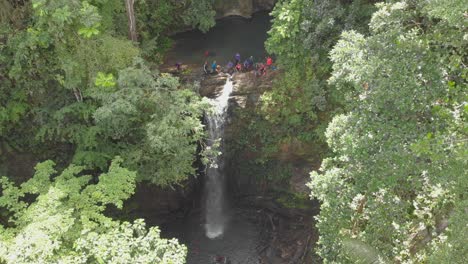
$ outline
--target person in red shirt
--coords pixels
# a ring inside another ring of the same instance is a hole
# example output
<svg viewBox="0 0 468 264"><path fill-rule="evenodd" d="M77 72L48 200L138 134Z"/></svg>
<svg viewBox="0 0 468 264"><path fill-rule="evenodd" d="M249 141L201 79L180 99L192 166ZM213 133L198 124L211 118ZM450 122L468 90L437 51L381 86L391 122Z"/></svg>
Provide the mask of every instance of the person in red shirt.
<svg viewBox="0 0 468 264"><path fill-rule="evenodd" d="M263 63L259 63L257 64L256 65L256 69L255 74L257 77L262 76L266 74L266 67Z"/></svg>
<svg viewBox="0 0 468 264"><path fill-rule="evenodd" d="M269 56L268 56L266 61L266 65L269 67L271 67L273 63L273 61L271 57Z"/></svg>
<svg viewBox="0 0 468 264"><path fill-rule="evenodd" d="M242 64L241 66L240 62L238 62L235 67L238 73L239 72L242 70Z"/></svg>
<svg viewBox="0 0 468 264"><path fill-rule="evenodd" d="M267 66L266 66L262 64L260 68L260 72L262 76L265 75L266 75L267 71Z"/></svg>

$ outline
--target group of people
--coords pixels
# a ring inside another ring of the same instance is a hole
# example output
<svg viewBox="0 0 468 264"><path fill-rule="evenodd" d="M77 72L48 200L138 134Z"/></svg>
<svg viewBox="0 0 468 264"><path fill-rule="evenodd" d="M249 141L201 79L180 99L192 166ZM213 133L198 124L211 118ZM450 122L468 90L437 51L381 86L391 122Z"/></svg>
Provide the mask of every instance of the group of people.
<svg viewBox="0 0 468 264"><path fill-rule="evenodd" d="M232 74L235 72L245 72L255 70L256 76L260 76L265 75L268 69L276 69L273 65L273 59L269 56L266 58L265 63L261 62L255 63L253 56L251 56L244 60L242 64L240 53L236 53L234 57L234 61L229 61L224 69L225 72ZM203 68L205 74L210 74L222 72L223 68L217 64L216 60L212 61L211 67L206 59ZM213 53L205 52L205 57L209 57L208 56Z"/></svg>

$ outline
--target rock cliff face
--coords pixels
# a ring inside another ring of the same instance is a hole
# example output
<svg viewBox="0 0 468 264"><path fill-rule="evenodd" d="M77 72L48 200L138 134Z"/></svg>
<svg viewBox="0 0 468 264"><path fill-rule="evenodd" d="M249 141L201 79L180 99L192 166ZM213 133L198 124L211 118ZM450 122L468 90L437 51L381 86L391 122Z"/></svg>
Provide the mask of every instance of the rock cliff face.
<svg viewBox="0 0 468 264"><path fill-rule="evenodd" d="M215 9L217 13L216 17L219 18L235 15L250 18L253 13L260 11L268 10L272 10L277 0L215 0Z"/></svg>

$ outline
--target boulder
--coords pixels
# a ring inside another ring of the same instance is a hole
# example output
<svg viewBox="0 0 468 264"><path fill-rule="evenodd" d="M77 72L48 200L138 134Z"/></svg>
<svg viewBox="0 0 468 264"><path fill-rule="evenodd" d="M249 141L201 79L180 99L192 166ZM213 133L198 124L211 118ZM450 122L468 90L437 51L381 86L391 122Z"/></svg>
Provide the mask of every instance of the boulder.
<svg viewBox="0 0 468 264"><path fill-rule="evenodd" d="M276 0L215 0L216 19L234 15L249 18L251 17L253 13L260 11L268 10L272 10L275 4Z"/></svg>
<svg viewBox="0 0 468 264"><path fill-rule="evenodd" d="M200 88L199 92L201 96L207 97L209 98L213 98L217 97L222 90L224 86L229 75L221 73L222 74L211 75L207 75L200 83Z"/></svg>

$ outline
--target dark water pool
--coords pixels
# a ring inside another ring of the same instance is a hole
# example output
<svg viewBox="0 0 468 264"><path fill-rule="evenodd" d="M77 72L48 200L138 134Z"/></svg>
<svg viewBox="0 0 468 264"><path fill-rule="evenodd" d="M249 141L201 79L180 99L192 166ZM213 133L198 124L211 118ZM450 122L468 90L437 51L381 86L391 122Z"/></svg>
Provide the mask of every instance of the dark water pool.
<svg viewBox="0 0 468 264"><path fill-rule="evenodd" d="M210 239L206 237L205 232L204 223L201 217L193 216L181 221L162 226L163 234L166 237L174 237L178 238L180 242L186 245L188 249L187 264L211 264L216 256L222 256L227 258L231 264L259 264L259 252L264 246L260 238L260 233L259 226L252 221L246 218L240 210L233 210L226 226L225 232L221 237L214 239Z"/></svg>
<svg viewBox="0 0 468 264"><path fill-rule="evenodd" d="M168 54L165 62L171 65L180 62L184 64L198 64L203 65L205 58L204 54L206 50L216 55L208 57L209 62L215 60L221 65L226 65L229 60L233 60L235 54L239 52L243 60L250 56L254 56L254 61L264 60L266 53L264 47L264 43L267 38L267 32L271 26L271 18L268 12L260 12L253 15L251 19L247 19L240 17L228 17L218 21L215 27L205 34L197 30L180 33L174 36L175 44L173 48Z"/></svg>

